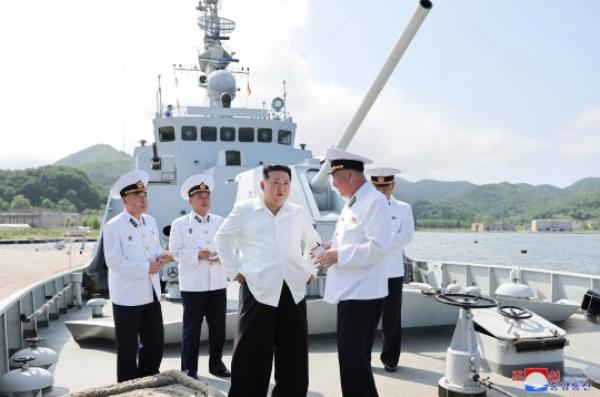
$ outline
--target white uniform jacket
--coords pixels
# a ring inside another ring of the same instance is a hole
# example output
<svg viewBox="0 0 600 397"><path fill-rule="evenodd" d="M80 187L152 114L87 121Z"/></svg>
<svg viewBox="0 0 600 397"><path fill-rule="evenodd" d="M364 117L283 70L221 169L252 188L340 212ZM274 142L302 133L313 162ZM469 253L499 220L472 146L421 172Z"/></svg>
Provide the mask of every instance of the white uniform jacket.
<svg viewBox="0 0 600 397"><path fill-rule="evenodd" d="M327 269L327 274L324 298L326 302L336 304L342 300L365 300L381 298L387 296L388 292L387 283L387 271L383 260L389 249L391 238L391 217L387 199L369 183L365 183L346 204L340 214L332 241L332 247L338 248L338 263Z"/></svg>
<svg viewBox="0 0 600 397"><path fill-rule="evenodd" d="M233 210L220 227L215 237L215 243L222 262L227 270L229 278L233 279L239 272L243 274L250 290L258 302L274 307L278 307L283 281L287 284L296 303L300 302L306 295L306 283L312 274L316 274L316 269L310 260L308 253L320 241L320 237L314 228L310 217L303 207L286 202L276 216L267 208L262 197L254 199L242 201L235 204ZM240 255L235 255L238 249Z"/></svg>
<svg viewBox="0 0 600 397"><path fill-rule="evenodd" d="M388 274L388 278L395 278L404 276L403 251L405 246L412 242L414 231L414 221L411 206L404 202L397 200L392 197L389 202L391 221L392 235L390 247L389 251L383 260L387 269Z"/></svg>
<svg viewBox="0 0 600 397"><path fill-rule="evenodd" d="M197 292L210 291L226 288L228 283L226 272L223 265L218 262L210 262L206 260L198 260L198 254L203 248L215 253L214 238L217 230L223 221L222 217L209 213L204 218L192 211L188 214L180 217L172 221L169 243L169 250L175 254L175 258L179 263L179 285L181 291Z"/></svg>
<svg viewBox="0 0 600 397"><path fill-rule="evenodd" d="M147 304L153 302L153 288L156 295L160 300L161 292L159 278L159 274L149 275L149 267L151 262L157 260L163 251L160 246L158 229L154 217L144 214L138 221L124 209L104 225L102 230L104 254L108 269L109 291L111 301L116 304L126 306L134 306Z"/></svg>

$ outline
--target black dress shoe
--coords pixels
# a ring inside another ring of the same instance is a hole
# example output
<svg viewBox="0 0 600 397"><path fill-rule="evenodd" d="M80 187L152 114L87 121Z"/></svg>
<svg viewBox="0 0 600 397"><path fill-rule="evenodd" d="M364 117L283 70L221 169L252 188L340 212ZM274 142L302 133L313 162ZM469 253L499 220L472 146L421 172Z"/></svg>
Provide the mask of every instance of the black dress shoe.
<svg viewBox="0 0 600 397"><path fill-rule="evenodd" d="M210 374L214 375L214 376L226 378L231 377L231 372L226 368L220 368L222 369L214 370L209 370Z"/></svg>
<svg viewBox="0 0 600 397"><path fill-rule="evenodd" d="M396 364L396 366L390 366L386 364L384 364L384 367L385 371L390 372L396 372L398 368Z"/></svg>

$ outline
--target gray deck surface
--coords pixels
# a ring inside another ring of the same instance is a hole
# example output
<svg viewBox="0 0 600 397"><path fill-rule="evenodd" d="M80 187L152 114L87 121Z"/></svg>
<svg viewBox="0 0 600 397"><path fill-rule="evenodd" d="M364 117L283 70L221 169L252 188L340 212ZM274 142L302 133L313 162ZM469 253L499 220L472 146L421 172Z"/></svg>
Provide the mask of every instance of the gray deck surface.
<svg viewBox="0 0 600 397"><path fill-rule="evenodd" d="M376 342L372 358L376 383L380 396L437 396L437 383L445 369L445 353L452 335L452 328L405 329L399 371L395 373L388 373L383 370L378 357L381 345L380 337ZM46 396L62 396L69 392L92 386L100 386L114 383L116 379L116 360L113 346L109 344L99 344L80 346L73 341L62 321L90 318L89 308L78 310L72 309L57 321L52 321L50 327L41 330L40 334L45 338L43 344L55 348L59 353L59 361L54 368L55 386ZM308 396L341 396L338 368L336 344L334 336L311 337L309 344L310 383ZM571 373L575 374L586 365L600 364L600 327L589 323L580 315L575 315L560 326L567 330L570 345L565 348L565 367ZM207 345L202 345L199 363L199 374L203 380L225 392L229 389L229 382L208 374ZM180 351L177 345L165 349L161 370L180 369ZM520 396L532 396L523 390L523 384L496 374L489 374L492 380L503 386L509 391ZM600 396L600 389L587 390L553 391L540 395L549 396ZM232 343L228 342L225 347L224 362L229 366L231 358ZM494 397L501 395L490 390L488 396Z"/></svg>

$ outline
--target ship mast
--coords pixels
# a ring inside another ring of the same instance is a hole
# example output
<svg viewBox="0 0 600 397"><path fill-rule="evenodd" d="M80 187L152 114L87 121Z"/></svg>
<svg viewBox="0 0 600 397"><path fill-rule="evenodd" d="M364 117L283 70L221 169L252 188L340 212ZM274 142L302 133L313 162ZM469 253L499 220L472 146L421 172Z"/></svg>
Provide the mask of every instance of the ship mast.
<svg viewBox="0 0 600 397"><path fill-rule="evenodd" d="M206 90L209 101L211 107L230 107L237 91L235 79L232 74L249 74L249 69L235 70L226 70L231 62L236 63L240 61L234 58L222 45L222 41L229 40L229 34L234 31L236 25L234 21L219 16L220 0L199 0L196 9L202 13L198 18L198 26L204 32L203 43L204 41L203 52L198 55L198 63L190 66L178 64L173 65L173 71L195 72L200 74L198 78L198 85Z"/></svg>

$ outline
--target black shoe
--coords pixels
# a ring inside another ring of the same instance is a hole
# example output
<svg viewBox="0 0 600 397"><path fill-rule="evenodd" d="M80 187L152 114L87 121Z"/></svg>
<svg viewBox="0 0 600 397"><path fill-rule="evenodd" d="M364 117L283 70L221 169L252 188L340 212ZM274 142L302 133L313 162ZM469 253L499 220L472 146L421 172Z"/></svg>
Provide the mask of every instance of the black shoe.
<svg viewBox="0 0 600 397"><path fill-rule="evenodd" d="M388 372L396 372L398 368L398 366L396 365L394 366L390 366L386 364L384 364L384 370Z"/></svg>
<svg viewBox="0 0 600 397"><path fill-rule="evenodd" d="M226 367L216 370L211 370L209 371L210 373L211 374L218 377L227 378L231 377L231 373Z"/></svg>
<svg viewBox="0 0 600 397"><path fill-rule="evenodd" d="M185 374L188 376L196 380L198 380L198 375L196 374Z"/></svg>

